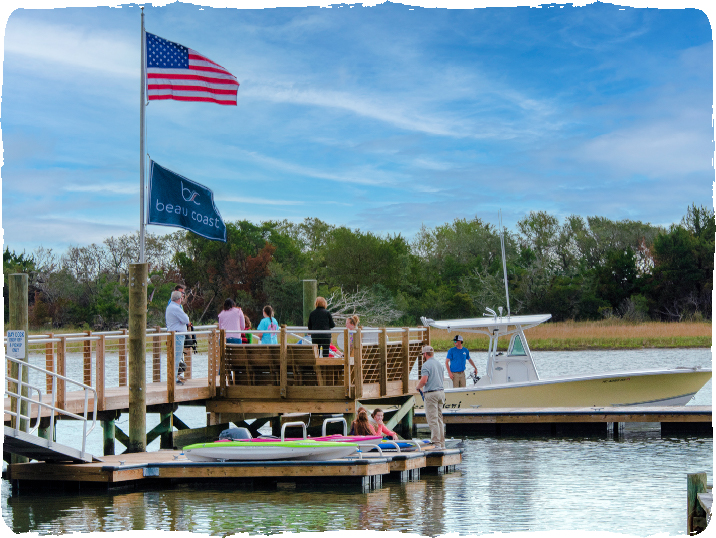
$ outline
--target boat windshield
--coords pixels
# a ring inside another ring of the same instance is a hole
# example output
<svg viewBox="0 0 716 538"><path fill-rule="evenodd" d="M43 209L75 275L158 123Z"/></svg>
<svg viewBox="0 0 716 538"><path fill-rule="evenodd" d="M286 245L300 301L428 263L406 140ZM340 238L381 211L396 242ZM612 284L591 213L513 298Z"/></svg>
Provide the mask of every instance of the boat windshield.
<svg viewBox="0 0 716 538"><path fill-rule="evenodd" d="M526 354L522 340L520 334L516 334L512 336L508 352L508 356L526 356Z"/></svg>

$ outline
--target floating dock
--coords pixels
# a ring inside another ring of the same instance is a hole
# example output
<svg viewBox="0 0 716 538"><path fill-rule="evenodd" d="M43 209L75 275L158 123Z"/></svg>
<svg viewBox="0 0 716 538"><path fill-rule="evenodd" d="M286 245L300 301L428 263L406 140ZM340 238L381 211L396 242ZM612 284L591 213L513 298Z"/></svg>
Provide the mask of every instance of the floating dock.
<svg viewBox="0 0 716 538"><path fill-rule="evenodd" d="M188 460L181 451L173 450L106 456L100 462L86 463L53 463L35 462L10 464L5 477L13 484L13 491L20 494L31 493L51 487L76 491L86 488L114 488L142 486L163 486L176 483L208 482L248 487L259 485L294 488L296 484L314 484L337 483L371 489L381 487L383 477L404 481L418 479L421 468L446 473L462 461L462 448L408 452L363 453L361 458L353 457L324 461L253 461L195 462Z"/></svg>
<svg viewBox="0 0 716 538"><path fill-rule="evenodd" d="M713 436L712 417L712 406L681 406L659 407L624 406L619 407L561 408L488 408L466 409L443 409L443 417L447 433L454 434L494 435L511 435L529 433L542 435L595 434L606 434L611 427L616 435L623 423L660 423L663 435L686 435L691 434ZM425 414L423 410L416 410L414 420L415 424L426 424Z"/></svg>

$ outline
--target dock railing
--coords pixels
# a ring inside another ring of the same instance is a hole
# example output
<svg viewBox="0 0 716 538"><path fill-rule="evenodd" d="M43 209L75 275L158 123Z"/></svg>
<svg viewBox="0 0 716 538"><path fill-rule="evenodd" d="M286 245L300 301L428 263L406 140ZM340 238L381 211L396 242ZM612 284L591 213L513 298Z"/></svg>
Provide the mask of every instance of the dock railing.
<svg viewBox="0 0 716 538"><path fill-rule="evenodd" d="M81 451L83 458L86 453L86 443L87 437L96 425L97 407L97 398L96 391L91 387L56 373L28 363L23 360L4 355L8 365L16 365L18 370L17 379L7 373L6 380L5 397L10 399L10 407L3 412L11 417L12 425L10 429L11 435L18 436L20 431L30 434L34 433L39 427L43 409L50 417L50 432L54 432L54 424L56 415L60 414L83 422L83 433ZM56 398L58 382L63 384L68 383L78 386L83 392L83 409L81 414L73 413L58 407ZM51 386L51 393L43 398L42 390L37 386L22 380L29 377L27 370L33 370L50 378ZM46 441L47 448L52 448L55 442L50 434ZM88 418L90 395L93 403L92 416ZM32 411L33 407L37 409L37 413L33 415ZM35 425L31 428L31 422L34 417ZM88 430L88 424L91 420L91 425Z"/></svg>
<svg viewBox="0 0 716 538"><path fill-rule="evenodd" d="M421 359L421 347L429 341L428 328L359 328L355 330L341 329L310 331L305 327L283 327L276 331L261 331L264 334L276 334L276 344L222 344L234 333L226 331L221 333L220 384L218 395L226 398L335 400L353 398L375 398L408 394L411 388L409 380L410 372ZM327 356L319 352L316 336L329 336L336 349ZM259 331L243 331L255 335Z"/></svg>
<svg viewBox="0 0 716 538"><path fill-rule="evenodd" d="M203 400L216 397L271 399L299 398L308 400L366 398L406 394L410 392L409 376L416 363L419 371L422 345L429 342L429 328L360 328L356 330L309 331L306 327L283 327L276 331L260 331L277 335L277 344L227 344L225 339L233 333L219 331L216 325L203 325L184 333L169 332L163 327L149 328L146 334L146 359L147 405ZM128 330L28 335L29 383L47 400L52 399L58 409L78 414L84 408L80 385L93 388L91 397L98 412L128 408ZM174 374L174 343L176 334L193 335L196 339L195 345L184 348L184 385L178 386ZM329 333L341 356L319 356L317 345L298 342L318 333ZM42 416L55 415L43 407ZM11 370L8 360L6 373L9 377ZM242 332L257 335L260 330Z"/></svg>

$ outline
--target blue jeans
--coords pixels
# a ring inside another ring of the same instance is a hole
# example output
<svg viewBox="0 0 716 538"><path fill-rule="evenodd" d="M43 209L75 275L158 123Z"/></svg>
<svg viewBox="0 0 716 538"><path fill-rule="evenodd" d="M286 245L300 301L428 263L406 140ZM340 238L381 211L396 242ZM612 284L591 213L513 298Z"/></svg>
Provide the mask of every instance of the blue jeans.
<svg viewBox="0 0 716 538"><path fill-rule="evenodd" d="M175 369L175 380L178 376L179 363L183 357L184 341L186 335L180 335L176 334L175 337L175 351L174 355Z"/></svg>
<svg viewBox="0 0 716 538"><path fill-rule="evenodd" d="M226 343L233 344L241 344L242 342L243 341L239 338L235 338L231 337L233 338L226 338Z"/></svg>

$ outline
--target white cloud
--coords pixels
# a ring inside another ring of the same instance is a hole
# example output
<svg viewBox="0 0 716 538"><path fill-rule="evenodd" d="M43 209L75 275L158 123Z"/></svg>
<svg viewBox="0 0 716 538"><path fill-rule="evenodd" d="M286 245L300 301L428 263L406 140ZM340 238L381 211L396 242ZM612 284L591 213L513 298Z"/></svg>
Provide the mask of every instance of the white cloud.
<svg viewBox="0 0 716 538"><path fill-rule="evenodd" d="M56 71L60 72L69 68L98 72L111 76L139 78L138 64L139 50L128 41L124 35L111 33L104 30L90 31L65 25L54 25L39 21L31 21L11 17L6 28L5 39L5 51L6 59L16 54L25 62L39 61L45 64L44 70L53 65Z"/></svg>
<svg viewBox="0 0 716 538"><path fill-rule="evenodd" d="M138 185L119 184L109 183L105 183L103 184L80 185L74 184L70 184L62 187L62 190L70 192L104 193L109 194L134 195L138 194L139 190Z"/></svg>
<svg viewBox="0 0 716 538"><path fill-rule="evenodd" d="M216 201L242 203L264 205L275 205L279 206L290 205L302 205L306 202L295 200L282 200L262 198L250 197L222 196L216 196Z"/></svg>

